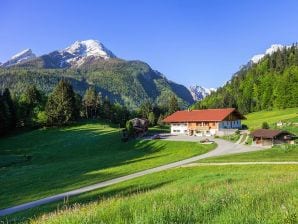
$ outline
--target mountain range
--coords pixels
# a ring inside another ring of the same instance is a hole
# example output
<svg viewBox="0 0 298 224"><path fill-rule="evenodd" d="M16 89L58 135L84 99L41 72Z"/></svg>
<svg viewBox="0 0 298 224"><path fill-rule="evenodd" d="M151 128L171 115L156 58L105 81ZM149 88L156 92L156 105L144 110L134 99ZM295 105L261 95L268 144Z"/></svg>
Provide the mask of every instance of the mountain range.
<svg viewBox="0 0 298 224"><path fill-rule="evenodd" d="M184 108L195 102L190 91L184 86L169 80L161 73L151 68L147 63L137 60L129 61L119 58L101 43L96 40L75 41L72 45L60 50L56 50L52 52L39 56L33 53L31 49L27 49L17 54L7 61L0 65L0 91L6 88L17 94L23 91L26 86L34 84L39 89L46 93L50 93L60 79L66 79L70 81L75 91L82 96L88 87L93 86L104 96L108 96L112 101L121 103L131 108L136 108L145 101L149 100L155 103L163 105L167 102L170 96L174 94L176 96L181 107Z"/></svg>

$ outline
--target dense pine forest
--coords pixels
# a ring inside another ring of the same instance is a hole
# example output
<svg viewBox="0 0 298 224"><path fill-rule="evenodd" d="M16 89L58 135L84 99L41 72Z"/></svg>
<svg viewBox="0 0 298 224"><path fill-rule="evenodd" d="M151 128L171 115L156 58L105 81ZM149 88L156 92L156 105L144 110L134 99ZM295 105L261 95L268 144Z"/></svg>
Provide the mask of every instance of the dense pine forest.
<svg viewBox="0 0 298 224"><path fill-rule="evenodd" d="M262 58L258 63L254 64L252 62L243 67L236 73L234 75L230 81L202 101L198 102L191 107L193 108L209 108L236 107L241 113L246 113L263 110L270 110L276 108L282 109L283 108L298 107L298 44L294 44L290 47L286 47Z"/></svg>
<svg viewBox="0 0 298 224"><path fill-rule="evenodd" d="M103 97L102 93L97 91L95 87L89 87L82 96L74 91L70 81L62 78L53 89L53 91L47 94L39 89L34 85L28 86L19 94L11 94L11 92L7 87L0 94L0 136L6 135L15 130L22 129L29 129L47 126L62 126L76 122L82 119L100 119L110 123L116 124L120 127L125 127L126 123L132 118L136 117L140 117L148 119L149 125L153 126L157 124L161 124L164 117L165 116L179 110L178 100L174 94L170 96L165 104L161 106L148 100L143 102L138 109L134 110L128 108L116 102L112 102L107 96Z"/></svg>

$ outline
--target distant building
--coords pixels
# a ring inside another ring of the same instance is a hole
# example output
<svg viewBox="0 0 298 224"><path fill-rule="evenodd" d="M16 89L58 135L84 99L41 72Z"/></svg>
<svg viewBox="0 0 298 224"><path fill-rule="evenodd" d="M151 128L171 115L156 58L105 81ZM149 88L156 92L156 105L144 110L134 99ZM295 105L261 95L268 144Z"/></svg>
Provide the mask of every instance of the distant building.
<svg viewBox="0 0 298 224"><path fill-rule="evenodd" d="M278 121L276 124L276 126L280 127L284 125L285 124L281 121Z"/></svg>
<svg viewBox="0 0 298 224"><path fill-rule="evenodd" d="M263 129L259 129L252 132L251 135L253 139L253 144L255 144L265 146L270 146L276 144L280 144L285 143L294 144L294 138L293 134L292 134L287 131L279 130Z"/></svg>
<svg viewBox="0 0 298 224"><path fill-rule="evenodd" d="M242 119L246 118L234 108L224 108L222 109L216 109L194 110L190 110L178 111L165 118L165 119L162 121L171 125L171 134L191 135L200 136L223 135L234 133L234 132L242 127L241 122Z"/></svg>

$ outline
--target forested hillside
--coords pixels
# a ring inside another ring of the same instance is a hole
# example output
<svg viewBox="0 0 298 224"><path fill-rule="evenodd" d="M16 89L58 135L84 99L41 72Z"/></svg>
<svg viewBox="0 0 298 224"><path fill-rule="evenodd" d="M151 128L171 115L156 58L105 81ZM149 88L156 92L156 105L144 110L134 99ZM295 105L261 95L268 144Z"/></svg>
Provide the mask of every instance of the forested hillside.
<svg viewBox="0 0 298 224"><path fill-rule="evenodd" d="M191 107L196 108L209 108L232 107L236 107L240 112L245 113L276 108L282 109L283 108L298 107L298 45L295 44L290 47L285 47L271 54L266 55L257 63L252 63L252 62L245 66L232 77L232 79L223 86L202 101L198 102Z"/></svg>
<svg viewBox="0 0 298 224"><path fill-rule="evenodd" d="M160 73L151 69L149 65L140 61L128 61L112 58L108 60L99 59L95 60L91 58L78 68L51 68L49 61L43 60L45 57L38 58L9 68L0 68L0 92L9 87L13 94L18 94L24 90L28 85L34 84L37 88L43 92L48 93L52 91L54 86L62 79L66 79L70 81L75 91L81 95L83 95L88 87L94 86L97 92L101 92L103 96L108 96L113 101L127 106L128 108L135 109L143 103L148 100L155 104L162 105L173 95L177 96L178 101L181 107L185 107L194 102L192 96L186 87L172 82L168 80Z"/></svg>

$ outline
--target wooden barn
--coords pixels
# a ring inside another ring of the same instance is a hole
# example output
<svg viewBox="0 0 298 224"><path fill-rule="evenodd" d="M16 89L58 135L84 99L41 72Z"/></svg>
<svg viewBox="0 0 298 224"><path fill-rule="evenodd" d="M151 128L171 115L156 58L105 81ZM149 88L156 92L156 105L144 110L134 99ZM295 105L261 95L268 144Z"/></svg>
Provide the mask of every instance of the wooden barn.
<svg viewBox="0 0 298 224"><path fill-rule="evenodd" d="M290 133L287 131L279 130L263 129L259 129L252 132L251 135L253 139L253 143L257 145L268 146L272 145L285 143L294 144L294 135Z"/></svg>

